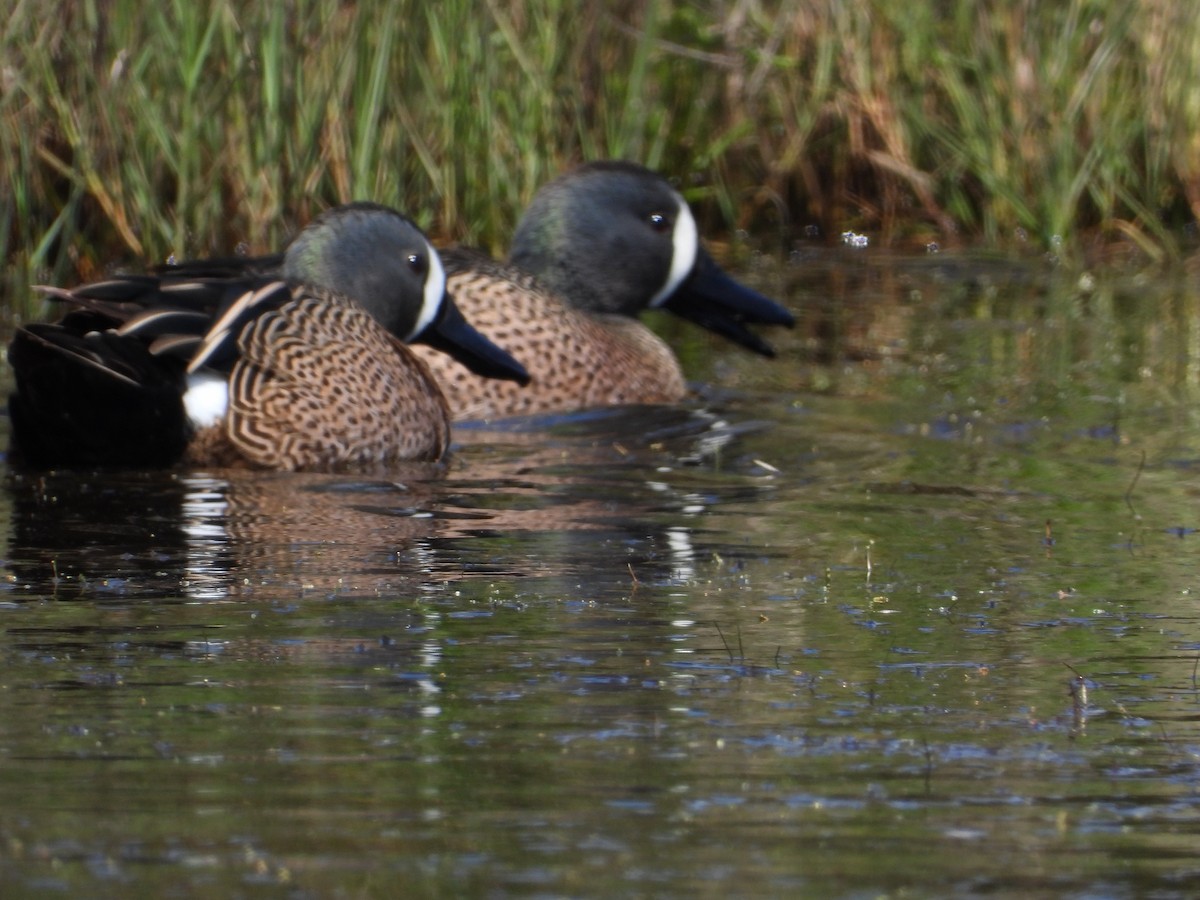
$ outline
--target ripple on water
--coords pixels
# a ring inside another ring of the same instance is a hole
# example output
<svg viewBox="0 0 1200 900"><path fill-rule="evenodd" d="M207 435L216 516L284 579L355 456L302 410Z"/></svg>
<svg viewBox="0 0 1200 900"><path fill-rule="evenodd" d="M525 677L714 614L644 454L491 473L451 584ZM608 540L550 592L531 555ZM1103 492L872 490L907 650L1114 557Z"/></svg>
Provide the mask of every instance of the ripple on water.
<svg viewBox="0 0 1200 900"><path fill-rule="evenodd" d="M447 464L335 475L213 472L12 473L4 497L9 516L0 607L0 825L6 881L24 892L244 893L247 885L322 896L402 882L415 893L686 894L1186 897L1196 875L1197 722L1194 503L1185 474L1200 445L1183 370L1165 391L1136 372L1172 373L1188 355L1185 296L1146 304L1147 288L1102 283L1086 298L1006 263L985 265L988 289L951 255L888 266L870 250L831 279L819 264L778 275L804 319L772 365L679 336L690 371L724 384L684 408L610 411L464 428Z"/></svg>

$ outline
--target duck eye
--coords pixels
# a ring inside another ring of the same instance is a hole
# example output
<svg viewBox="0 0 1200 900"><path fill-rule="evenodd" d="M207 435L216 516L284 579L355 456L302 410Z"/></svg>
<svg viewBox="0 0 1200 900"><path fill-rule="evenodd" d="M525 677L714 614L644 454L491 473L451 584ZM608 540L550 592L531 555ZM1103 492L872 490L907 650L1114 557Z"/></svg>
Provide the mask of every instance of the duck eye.
<svg viewBox="0 0 1200 900"><path fill-rule="evenodd" d="M407 256L407 263L411 271L420 276L426 275L429 269L428 260L423 254L413 253Z"/></svg>
<svg viewBox="0 0 1200 900"><path fill-rule="evenodd" d="M672 226L671 220L665 215L660 213L652 213L648 218L648 222L651 228L658 233L665 233L671 230Z"/></svg>

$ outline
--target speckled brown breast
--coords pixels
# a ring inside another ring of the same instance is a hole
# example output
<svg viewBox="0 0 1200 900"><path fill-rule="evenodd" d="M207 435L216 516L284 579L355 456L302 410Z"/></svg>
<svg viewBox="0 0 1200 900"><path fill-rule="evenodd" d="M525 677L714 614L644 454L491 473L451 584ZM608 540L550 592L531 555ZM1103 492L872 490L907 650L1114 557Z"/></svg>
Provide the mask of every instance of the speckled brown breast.
<svg viewBox="0 0 1200 900"><path fill-rule="evenodd" d="M678 362L668 346L640 322L624 316L590 314L571 309L537 286L532 278L504 265L483 261L461 270L448 261L448 290L469 323L523 364L532 378L527 386L477 376L449 357L419 344L411 348L428 366L444 393L454 419L484 419L614 405L672 403L686 396L686 385Z"/></svg>
<svg viewBox="0 0 1200 900"><path fill-rule="evenodd" d="M392 461L437 459L444 453L449 441L449 412L437 384L424 364L357 305L334 295L303 296L255 319L239 336L240 357L230 374L229 407L222 424L199 432L190 444L186 460L193 465L245 465L288 470L331 469Z"/></svg>

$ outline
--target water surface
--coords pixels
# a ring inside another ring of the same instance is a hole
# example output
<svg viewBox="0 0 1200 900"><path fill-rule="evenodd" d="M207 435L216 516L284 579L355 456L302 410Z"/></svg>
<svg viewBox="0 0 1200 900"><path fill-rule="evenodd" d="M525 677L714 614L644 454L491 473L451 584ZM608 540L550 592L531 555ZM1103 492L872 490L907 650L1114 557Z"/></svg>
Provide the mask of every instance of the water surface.
<svg viewBox="0 0 1200 900"><path fill-rule="evenodd" d="M427 896L1194 896L1200 873L1199 525L1197 400L1200 290L1190 276L1067 273L1044 261L809 253L747 274L802 316L773 363L741 353L682 324L662 322L700 388L680 409L632 409L460 429L450 462L355 476L198 472L9 474L0 612L0 881L4 895Z"/></svg>

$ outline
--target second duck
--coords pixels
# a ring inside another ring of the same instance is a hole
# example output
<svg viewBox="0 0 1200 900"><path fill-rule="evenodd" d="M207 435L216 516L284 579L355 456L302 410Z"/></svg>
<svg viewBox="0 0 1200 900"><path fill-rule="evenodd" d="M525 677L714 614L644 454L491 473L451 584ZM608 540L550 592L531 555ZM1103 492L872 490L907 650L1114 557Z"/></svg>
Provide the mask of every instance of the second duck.
<svg viewBox="0 0 1200 900"><path fill-rule="evenodd" d="M414 347L439 382L455 419L483 419L626 404L677 402L687 394L683 373L671 348L636 318L643 310L660 307L697 323L760 354L773 356L770 346L745 326L752 324L793 326L793 316L776 302L739 283L723 272L700 244L695 220L685 200L662 177L639 165L618 161L586 163L541 188L517 227L508 263L500 263L472 250L443 249L449 288L467 319L494 343L512 352L532 377L527 387L481 378L450 358Z"/></svg>

